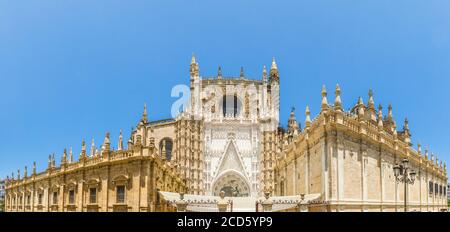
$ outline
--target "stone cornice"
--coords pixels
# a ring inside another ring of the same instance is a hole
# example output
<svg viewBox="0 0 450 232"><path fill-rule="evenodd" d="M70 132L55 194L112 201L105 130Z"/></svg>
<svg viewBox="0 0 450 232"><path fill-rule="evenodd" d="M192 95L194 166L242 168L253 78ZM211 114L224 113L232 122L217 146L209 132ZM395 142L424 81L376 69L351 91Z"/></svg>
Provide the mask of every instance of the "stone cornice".
<svg viewBox="0 0 450 232"><path fill-rule="evenodd" d="M49 169L36 175L19 180L16 180L5 185L5 189L8 190L33 184L38 182L60 177L69 174L76 173L92 169L93 168L98 169L104 167L129 163L130 161L149 160L155 163L164 172L175 178L178 183L185 183L180 177L180 174L177 167L173 163L168 162L158 155L154 149L150 147L143 147L142 150L149 149L148 155L141 155L145 153L138 150L138 152L129 150L119 151L110 151L108 158L97 157L87 157L83 160L68 164L64 167L60 167Z"/></svg>
<svg viewBox="0 0 450 232"><path fill-rule="evenodd" d="M279 157L277 166L285 166L300 155L300 151L305 151L308 145L317 143L324 135L333 136L333 132L341 132L345 134L361 140L361 141L389 151L391 154L395 154L401 158L408 158L420 167L424 167L429 171L434 173L442 178L447 179L447 175L446 170L438 166L430 160L421 155L406 143L400 140L383 129L380 130L373 122L358 119L358 116L346 112L336 111L329 109L321 113L313 119L310 127L305 128L290 144L285 147Z"/></svg>

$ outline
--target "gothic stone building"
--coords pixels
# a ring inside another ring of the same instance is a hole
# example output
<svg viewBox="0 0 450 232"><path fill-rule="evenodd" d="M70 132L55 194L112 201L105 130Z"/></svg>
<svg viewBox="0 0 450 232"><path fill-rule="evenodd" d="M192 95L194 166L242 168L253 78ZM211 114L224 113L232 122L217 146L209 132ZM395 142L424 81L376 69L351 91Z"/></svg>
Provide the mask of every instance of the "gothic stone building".
<svg viewBox="0 0 450 232"><path fill-rule="evenodd" d="M393 166L405 157L411 160L411 164L418 173L417 181L409 187L410 199L415 210L437 210L444 207L443 187L447 179L445 165L438 164L436 159L411 148L409 129L406 124L403 131L397 132L391 109L388 118L381 120L381 111L376 115L372 95L367 106L360 101L350 112L343 112L340 100L340 89L336 89L336 101L334 106L328 105L325 90L323 92L322 113L312 121L307 109L306 129L301 129L292 112L286 129L279 127L279 98L280 80L277 63L273 59L269 72L264 67L261 79L256 80L245 76L242 67L239 77L224 77L220 67L215 77L200 77L199 66L193 55L190 67L190 96L182 112L172 119L148 122L146 105L139 123L133 130L125 148L120 133L117 151L110 149L109 133L98 151L93 142L88 155L84 141L78 161L74 161L72 151L63 153L61 165L57 168L54 156L50 156L47 171L37 174L35 164L30 177L26 169L23 177L8 178L6 189L6 211L169 211L174 209L166 205L158 192L186 192L190 194L216 196L223 191L227 196L256 198L267 192L280 196L320 193L322 200L327 203L314 209L320 211L365 210L398 210L402 205L402 189L393 174Z"/></svg>

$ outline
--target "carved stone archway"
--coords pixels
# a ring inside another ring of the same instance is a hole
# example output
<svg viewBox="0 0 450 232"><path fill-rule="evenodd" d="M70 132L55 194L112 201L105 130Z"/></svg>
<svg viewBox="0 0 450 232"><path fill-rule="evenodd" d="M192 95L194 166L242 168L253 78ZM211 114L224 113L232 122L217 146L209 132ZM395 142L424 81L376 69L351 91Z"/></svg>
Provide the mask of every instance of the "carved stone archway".
<svg viewBox="0 0 450 232"><path fill-rule="evenodd" d="M230 170L222 173L220 176L215 182L213 186L213 196L219 196L220 192L224 191L226 197L247 197L251 195L251 189L248 183L245 178L237 172L233 170Z"/></svg>

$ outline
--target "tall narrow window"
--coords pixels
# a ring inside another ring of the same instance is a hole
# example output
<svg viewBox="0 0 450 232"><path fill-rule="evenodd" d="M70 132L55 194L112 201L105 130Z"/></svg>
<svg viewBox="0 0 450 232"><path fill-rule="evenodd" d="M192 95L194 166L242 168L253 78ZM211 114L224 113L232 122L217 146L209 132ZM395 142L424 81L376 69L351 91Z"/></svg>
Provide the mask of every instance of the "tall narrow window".
<svg viewBox="0 0 450 232"><path fill-rule="evenodd" d="M44 194L40 193L38 195L38 204L41 205L42 205L43 195Z"/></svg>
<svg viewBox="0 0 450 232"><path fill-rule="evenodd" d="M54 205L58 204L58 192L53 192L53 203Z"/></svg>
<svg viewBox="0 0 450 232"><path fill-rule="evenodd" d="M92 205L93 204L97 203L97 189L95 188L90 188L89 191L89 201Z"/></svg>
<svg viewBox="0 0 450 232"><path fill-rule="evenodd" d="M234 117L238 116L237 115L237 94L235 94L234 97L233 101L234 99L234 110L233 108Z"/></svg>
<svg viewBox="0 0 450 232"><path fill-rule="evenodd" d="M429 183L429 194L433 194L433 184L430 180Z"/></svg>
<svg viewBox="0 0 450 232"><path fill-rule="evenodd" d="M439 191L437 182L436 184L435 182L435 188L434 189L435 195L438 195Z"/></svg>
<svg viewBox="0 0 450 232"><path fill-rule="evenodd" d="M116 203L125 203L125 186L121 185L122 186L117 186L116 189Z"/></svg>
<svg viewBox="0 0 450 232"><path fill-rule="evenodd" d="M223 109L223 116L225 117L227 112L226 103L226 96L223 96L223 105L222 103Z"/></svg>
<svg viewBox="0 0 450 232"><path fill-rule="evenodd" d="M30 205L31 201L31 195L27 195L27 203L25 204Z"/></svg>
<svg viewBox="0 0 450 232"><path fill-rule="evenodd" d="M75 200L75 191L74 190L70 190L69 193L69 204L74 204Z"/></svg>

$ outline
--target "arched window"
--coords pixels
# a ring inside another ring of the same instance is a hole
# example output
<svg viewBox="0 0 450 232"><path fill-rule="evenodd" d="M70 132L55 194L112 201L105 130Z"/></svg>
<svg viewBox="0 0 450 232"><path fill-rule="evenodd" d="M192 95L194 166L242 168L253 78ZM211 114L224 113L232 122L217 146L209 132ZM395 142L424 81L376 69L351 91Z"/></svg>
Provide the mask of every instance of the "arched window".
<svg viewBox="0 0 450 232"><path fill-rule="evenodd" d="M170 161L172 156L173 142L171 138L165 138L160 141L159 148L160 151L162 156L164 156L164 154L167 161Z"/></svg>

